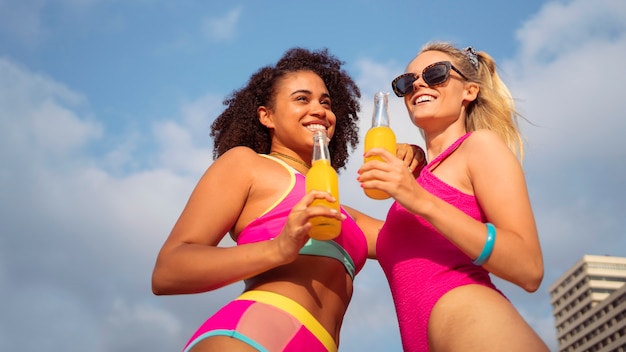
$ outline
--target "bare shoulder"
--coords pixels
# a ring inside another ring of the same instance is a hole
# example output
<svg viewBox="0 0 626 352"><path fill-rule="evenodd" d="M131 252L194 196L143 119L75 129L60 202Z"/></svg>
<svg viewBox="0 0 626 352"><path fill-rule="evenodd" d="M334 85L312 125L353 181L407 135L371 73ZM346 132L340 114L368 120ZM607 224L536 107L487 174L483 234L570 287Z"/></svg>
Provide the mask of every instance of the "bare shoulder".
<svg viewBox="0 0 626 352"><path fill-rule="evenodd" d="M257 152L247 147L242 146L238 146L231 149L227 151L219 157L216 161L226 162L230 164L241 164L245 165L251 162L255 162L261 158Z"/></svg>
<svg viewBox="0 0 626 352"><path fill-rule="evenodd" d="M256 170L256 168L261 167L267 163L267 158L263 157L255 151L247 147L242 146L238 146L227 151L215 160L209 169L210 171L212 169L217 172L224 172L229 173L231 178L236 175L243 176L247 174L252 174L245 171L252 170Z"/></svg>
<svg viewBox="0 0 626 352"><path fill-rule="evenodd" d="M481 129L473 132L462 145L468 154L468 158L472 159L481 158L479 159L490 158L499 158L505 156L505 155L514 156L512 152L508 147L503 139L495 132L485 129Z"/></svg>
<svg viewBox="0 0 626 352"><path fill-rule="evenodd" d="M491 176L509 174L511 172L519 172L520 166L519 161L514 153L497 133L484 129L474 131L464 144L466 148L465 153L468 163L467 165L471 175L475 176L480 175L491 174Z"/></svg>
<svg viewBox="0 0 626 352"><path fill-rule="evenodd" d="M262 186L278 174L285 176L289 176L289 172L277 162L247 147L239 146L229 150L220 156L213 164L221 171L229 173L231 177L245 177L250 179L256 186ZM259 181L257 184L255 181Z"/></svg>
<svg viewBox="0 0 626 352"><path fill-rule="evenodd" d="M501 137L496 133L490 130L485 129L481 129L473 132L467 139L465 144L472 147L481 148L488 148L493 147L499 145L505 146L505 144Z"/></svg>
<svg viewBox="0 0 626 352"><path fill-rule="evenodd" d="M218 157L208 168L201 179L202 182L207 182L215 184L227 184L231 187L241 187L244 189L248 189L254 180L254 173L249 171L254 169L259 163L262 158L253 150L247 147L240 146L231 149Z"/></svg>

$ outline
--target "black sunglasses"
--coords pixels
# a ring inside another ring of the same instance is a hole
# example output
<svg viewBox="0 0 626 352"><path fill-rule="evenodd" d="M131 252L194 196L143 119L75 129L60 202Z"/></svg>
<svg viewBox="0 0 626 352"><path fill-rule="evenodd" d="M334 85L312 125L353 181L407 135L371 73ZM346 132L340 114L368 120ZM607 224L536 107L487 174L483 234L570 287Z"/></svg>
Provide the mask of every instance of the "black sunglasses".
<svg viewBox="0 0 626 352"><path fill-rule="evenodd" d="M468 80L466 76L462 73L448 61L440 61L432 64L424 68L421 75L425 83L430 86L433 86L441 84L447 81L450 75L450 69L451 69L458 73L463 79ZM419 78L419 74L409 73L405 73L395 78L392 82L392 88L394 92L398 97L402 97L413 92L413 83Z"/></svg>

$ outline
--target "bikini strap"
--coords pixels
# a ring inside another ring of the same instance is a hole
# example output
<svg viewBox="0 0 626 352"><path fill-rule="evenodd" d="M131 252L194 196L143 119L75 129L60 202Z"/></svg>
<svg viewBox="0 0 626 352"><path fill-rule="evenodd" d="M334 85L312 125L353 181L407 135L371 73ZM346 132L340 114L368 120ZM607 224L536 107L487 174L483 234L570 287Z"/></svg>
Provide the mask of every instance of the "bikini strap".
<svg viewBox="0 0 626 352"><path fill-rule="evenodd" d="M454 152L463 142L466 139L470 136L472 132L469 132L457 139L457 140L439 155L429 163L428 162L427 168L430 168L430 166L435 165L440 162Z"/></svg>

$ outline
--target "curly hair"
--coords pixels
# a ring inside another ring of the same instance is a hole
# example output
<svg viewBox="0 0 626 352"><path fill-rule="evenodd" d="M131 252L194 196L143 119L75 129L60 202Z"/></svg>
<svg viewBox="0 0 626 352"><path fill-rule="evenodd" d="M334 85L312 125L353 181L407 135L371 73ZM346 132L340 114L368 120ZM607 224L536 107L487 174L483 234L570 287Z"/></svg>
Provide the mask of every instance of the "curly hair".
<svg viewBox="0 0 626 352"><path fill-rule="evenodd" d="M476 69L469 60L466 51L456 48L453 44L446 42L430 42L423 46L420 53L427 51L437 51L442 52L450 56L452 60L452 64L459 68L470 81L478 83L480 88L477 98L467 107L466 128L469 132L480 129L489 129L500 135L512 151L522 160L524 155L523 140L518 124L518 117L522 118L516 110L513 97L507 87L496 72L496 64L493 58L484 51L479 51L476 56L477 62Z"/></svg>
<svg viewBox="0 0 626 352"><path fill-rule="evenodd" d="M358 133L358 123L360 107L359 100L361 93L355 82L341 67L344 63L331 54L325 49L313 51L298 47L287 50L274 66L263 67L251 76L246 86L231 93L222 104L227 106L211 125L211 135L214 139L213 157L216 158L235 146L245 146L265 155L270 152L271 142L269 129L260 123L257 114L257 107L266 106L271 109L274 105L277 91L277 85L286 74L301 71L311 71L319 75L325 84L333 101L332 109L337 119L334 135L329 144L332 165L337 170L345 168L350 152L354 151L359 142Z"/></svg>

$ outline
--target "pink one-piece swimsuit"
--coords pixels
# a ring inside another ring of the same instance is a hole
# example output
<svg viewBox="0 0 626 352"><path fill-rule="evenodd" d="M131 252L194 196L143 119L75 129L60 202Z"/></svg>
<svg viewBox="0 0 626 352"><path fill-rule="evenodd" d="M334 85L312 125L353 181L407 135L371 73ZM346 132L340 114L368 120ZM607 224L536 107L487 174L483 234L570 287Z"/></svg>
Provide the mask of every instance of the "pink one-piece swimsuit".
<svg viewBox="0 0 626 352"><path fill-rule="evenodd" d="M393 203L387 215L385 223L380 232L377 243L377 257L389 283L398 319L404 352L421 352L428 351L428 323L430 314L435 304L444 294L457 287L470 284L477 284L487 286L497 290L492 283L488 272L480 266L474 265L471 259L437 231L432 225L422 218L409 212L397 203ZM456 150L471 133L460 138L424 168L417 179L418 184L432 194L453 205L475 219L484 222L486 220L475 196L466 194L440 180L431 172L435 167Z"/></svg>

